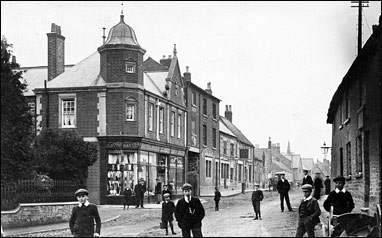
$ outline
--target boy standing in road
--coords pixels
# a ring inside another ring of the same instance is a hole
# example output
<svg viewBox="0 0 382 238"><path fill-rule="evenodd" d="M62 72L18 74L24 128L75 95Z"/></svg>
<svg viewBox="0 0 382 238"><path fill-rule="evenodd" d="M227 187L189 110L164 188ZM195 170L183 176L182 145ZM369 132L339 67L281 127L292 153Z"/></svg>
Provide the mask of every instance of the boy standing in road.
<svg viewBox="0 0 382 238"><path fill-rule="evenodd" d="M260 219L261 221L262 217L261 219L260 207L260 203L263 199L263 193L259 188L259 184L255 183L254 188L254 190L252 194L252 204L255 212L255 216L254 220Z"/></svg>
<svg viewBox="0 0 382 238"><path fill-rule="evenodd" d="M180 199L177 203L175 211L176 220L178 221L178 225L182 230L182 237L191 237L191 230L194 237L203 237L201 229L202 223L201 222L205 215L205 211L203 206L199 199L195 197L191 196L192 190L192 186L186 182L182 187L184 197Z"/></svg>
<svg viewBox="0 0 382 238"><path fill-rule="evenodd" d="M302 190L304 194L304 198L301 201L298 212L299 212L298 225L296 233L296 237L303 237L304 234L307 233L308 237L314 237L314 227L320 222L319 217L321 213L317 200L311 196L312 192L312 185L308 184L306 184L302 186Z"/></svg>
<svg viewBox="0 0 382 238"><path fill-rule="evenodd" d="M219 192L217 187L215 187L215 193L214 197L215 205L215 211L218 211L219 209L219 203L221 195L221 193Z"/></svg>
<svg viewBox="0 0 382 238"><path fill-rule="evenodd" d="M74 237L99 237L100 233L101 225L101 221L96 204L89 203L88 196L89 192L85 189L80 189L75 192L76 197L79 202L79 205L73 208L71 216L69 223L70 230ZM96 230L94 233L94 220L96 224Z"/></svg>
<svg viewBox="0 0 382 238"><path fill-rule="evenodd" d="M173 235L177 234L174 232L173 221L173 214L175 210L175 206L174 202L170 201L170 195L171 194L167 193L163 195L164 199L163 203L162 204L162 221L165 225L166 235L168 235L168 224L166 223L170 223L169 224Z"/></svg>

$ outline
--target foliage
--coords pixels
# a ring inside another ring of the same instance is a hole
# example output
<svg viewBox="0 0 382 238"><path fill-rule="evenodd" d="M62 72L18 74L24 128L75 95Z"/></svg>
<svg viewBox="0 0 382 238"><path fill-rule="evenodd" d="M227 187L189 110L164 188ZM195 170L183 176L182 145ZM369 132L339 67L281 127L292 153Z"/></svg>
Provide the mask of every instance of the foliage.
<svg viewBox="0 0 382 238"><path fill-rule="evenodd" d="M34 153L34 168L36 172L45 174L55 180L69 180L76 181L78 185L85 185L85 182L88 175L88 167L95 163L98 157L98 152L95 143L85 142L77 132L73 131L65 131L50 129L43 129L36 139Z"/></svg>
<svg viewBox="0 0 382 238"><path fill-rule="evenodd" d="M23 93L26 89L26 83L22 81L22 72L17 70L20 66L16 63L10 62L11 50L12 45L7 43L7 39L2 35L1 44L1 183L7 183L19 179L28 178L31 173L30 165L31 155L31 142L33 141L32 124L32 116L30 113L30 109Z"/></svg>

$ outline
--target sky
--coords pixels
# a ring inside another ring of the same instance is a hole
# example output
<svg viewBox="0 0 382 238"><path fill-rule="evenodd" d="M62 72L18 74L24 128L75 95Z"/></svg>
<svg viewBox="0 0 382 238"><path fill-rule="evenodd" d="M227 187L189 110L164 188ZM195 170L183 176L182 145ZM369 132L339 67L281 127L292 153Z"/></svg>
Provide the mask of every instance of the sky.
<svg viewBox="0 0 382 238"><path fill-rule="evenodd" d="M252 143L262 148L266 147L270 136L272 143L280 143L282 153L287 151L288 141L293 152L305 158L323 159L321 148L324 141L331 147L331 125L326 123L328 109L333 95L356 57L357 41L357 8L352 7L351 1L276 1L195 1L155 1L151 2L141 1L41 1L1 1L1 33L13 46L12 51L21 67L47 65L47 37L46 33L50 32L51 22L61 26L61 32L65 39L65 64L76 64L97 50L102 44L103 27L106 27L106 37L111 28L119 23L121 10L125 16L125 22L134 29L139 43L146 51L144 59L150 57L159 62L163 55L172 55L175 43L182 75L189 68L192 82L205 90L209 81L214 96L220 99L220 115L224 116L225 106L231 104L233 115L233 122ZM369 7L363 9L363 44L370 37L372 25L377 24L381 11L381 1L369 1Z"/></svg>

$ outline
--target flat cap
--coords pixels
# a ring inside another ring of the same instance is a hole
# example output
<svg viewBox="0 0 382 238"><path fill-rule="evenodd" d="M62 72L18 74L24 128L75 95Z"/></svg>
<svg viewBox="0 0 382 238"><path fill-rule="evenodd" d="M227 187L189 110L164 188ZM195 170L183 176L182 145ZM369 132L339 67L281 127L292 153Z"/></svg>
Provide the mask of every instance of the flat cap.
<svg viewBox="0 0 382 238"><path fill-rule="evenodd" d="M312 190L313 186L309 184L304 184L302 187L302 189L303 191Z"/></svg>
<svg viewBox="0 0 382 238"><path fill-rule="evenodd" d="M191 184L187 183L186 183L182 186L182 190L192 189L192 188Z"/></svg>
<svg viewBox="0 0 382 238"><path fill-rule="evenodd" d="M75 192L75 196L77 196L81 194L89 195L88 194L90 193L85 189L79 189Z"/></svg>
<svg viewBox="0 0 382 238"><path fill-rule="evenodd" d="M170 194L168 193L166 193L162 196L165 197L170 197Z"/></svg>
<svg viewBox="0 0 382 238"><path fill-rule="evenodd" d="M142 178L140 178L139 181L146 181Z"/></svg>
<svg viewBox="0 0 382 238"><path fill-rule="evenodd" d="M343 176L339 176L333 179L334 182L341 181L345 184L345 178Z"/></svg>

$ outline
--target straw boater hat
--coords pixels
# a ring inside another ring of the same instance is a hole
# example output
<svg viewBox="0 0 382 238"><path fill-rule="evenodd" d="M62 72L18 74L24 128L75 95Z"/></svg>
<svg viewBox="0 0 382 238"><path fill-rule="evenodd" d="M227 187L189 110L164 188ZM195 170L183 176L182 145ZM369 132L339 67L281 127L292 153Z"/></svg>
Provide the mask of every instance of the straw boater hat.
<svg viewBox="0 0 382 238"><path fill-rule="evenodd" d="M88 195L90 193L85 189L79 189L75 192L75 196L78 196L82 194Z"/></svg>
<svg viewBox="0 0 382 238"><path fill-rule="evenodd" d="M163 196L163 197L167 198L165 197L170 197L170 194L169 193L165 193Z"/></svg>
<svg viewBox="0 0 382 238"><path fill-rule="evenodd" d="M305 184L302 186L302 190L305 191L309 191L310 190L311 191L313 187L311 187L313 186L309 184Z"/></svg>
<svg viewBox="0 0 382 238"><path fill-rule="evenodd" d="M182 186L182 190L185 190L192 189L192 188L191 184L187 183L186 183Z"/></svg>

